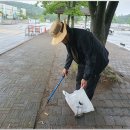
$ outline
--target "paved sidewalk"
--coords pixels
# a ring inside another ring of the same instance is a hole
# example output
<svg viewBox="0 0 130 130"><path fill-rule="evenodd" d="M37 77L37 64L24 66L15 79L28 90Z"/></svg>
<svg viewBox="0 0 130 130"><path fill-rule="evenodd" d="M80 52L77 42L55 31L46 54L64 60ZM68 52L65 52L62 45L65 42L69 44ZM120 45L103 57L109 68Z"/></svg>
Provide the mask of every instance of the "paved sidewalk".
<svg viewBox="0 0 130 130"><path fill-rule="evenodd" d="M128 78L130 79L130 51L127 50L123 48L109 42L106 44L106 46L108 49L110 54L109 59L110 57L110 61L109 65L115 69L117 71L118 71Z"/></svg>
<svg viewBox="0 0 130 130"><path fill-rule="evenodd" d="M16 48L0 56L0 128L33 128L39 107L42 96L43 98L43 93L48 81L50 71L54 56L55 53L53 48L50 43L50 37L46 34L42 34L29 41L28 41Z"/></svg>
<svg viewBox="0 0 130 130"><path fill-rule="evenodd" d="M0 56L0 118L0 128L33 128L35 125L35 128L130 128L130 85L127 81L122 84L107 85L107 83L103 85L99 84L97 88L92 102L95 108L95 111L87 114L81 119L75 119L72 112L66 103L63 95L61 90L65 90L70 93L75 90L75 76L71 69L69 78L65 78L64 82L58 89L55 94L51 103L46 106L46 109L44 109L44 104L46 99L49 95L57 83L60 78L61 71L63 68L66 57L66 51L64 45L59 45L55 47L50 45L50 38L47 33L42 35L40 35L16 48ZM124 58L124 63L128 63L127 58ZM115 61L116 65L118 64L118 60ZM40 111L39 109L40 103L41 104ZM37 115L38 110L39 110L39 114ZM46 115L47 112L50 115ZM118 57L120 57L119 54L118 52Z"/></svg>
<svg viewBox="0 0 130 130"><path fill-rule="evenodd" d="M60 78L61 72L63 68L66 55L66 51L64 46L63 45L59 45L55 48L57 49L56 57L55 57L48 86L45 91L44 94L42 101L41 107L38 114L37 119L36 128L80 128L78 129L85 128L130 128L130 84L127 82L120 84L117 83L112 85L112 84L107 85L109 84L107 82L102 85L101 82L98 85L93 99L92 102L95 108L95 111L87 114L82 118L81 119L77 119L75 118L73 113L65 101L65 99L62 93L62 89L70 93L72 93L75 89L75 77L72 72L72 68L71 67L70 73L71 73L69 77L65 79L63 84L59 86L59 87L54 96L51 102L45 107L45 102L47 98L52 91L55 86Z"/></svg>

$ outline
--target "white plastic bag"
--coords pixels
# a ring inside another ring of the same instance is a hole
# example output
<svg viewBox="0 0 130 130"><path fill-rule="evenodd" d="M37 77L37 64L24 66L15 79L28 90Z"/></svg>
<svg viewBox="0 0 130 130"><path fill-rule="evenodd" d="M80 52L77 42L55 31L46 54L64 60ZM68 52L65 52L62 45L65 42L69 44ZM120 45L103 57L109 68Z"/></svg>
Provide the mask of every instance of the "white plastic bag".
<svg viewBox="0 0 130 130"><path fill-rule="evenodd" d="M63 94L65 95L65 98L69 106L72 110L74 112L75 116L82 115L83 113L87 113L91 111L94 111L94 108L91 102L85 92L83 88L78 89L80 90L75 90L74 92L70 94L63 90Z"/></svg>

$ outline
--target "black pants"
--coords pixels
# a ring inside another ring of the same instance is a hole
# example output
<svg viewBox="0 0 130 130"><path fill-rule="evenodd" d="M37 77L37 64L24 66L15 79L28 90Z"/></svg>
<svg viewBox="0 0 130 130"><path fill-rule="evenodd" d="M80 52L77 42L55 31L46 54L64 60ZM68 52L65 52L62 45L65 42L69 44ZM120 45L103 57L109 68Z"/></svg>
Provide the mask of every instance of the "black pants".
<svg viewBox="0 0 130 130"><path fill-rule="evenodd" d="M95 89L100 78L100 75L95 75L91 77L90 78L87 82L87 88L85 90L86 93L90 100L91 100L94 94ZM81 81L83 77L84 71L85 66L83 65L78 65L78 70L76 80L76 90L80 89Z"/></svg>

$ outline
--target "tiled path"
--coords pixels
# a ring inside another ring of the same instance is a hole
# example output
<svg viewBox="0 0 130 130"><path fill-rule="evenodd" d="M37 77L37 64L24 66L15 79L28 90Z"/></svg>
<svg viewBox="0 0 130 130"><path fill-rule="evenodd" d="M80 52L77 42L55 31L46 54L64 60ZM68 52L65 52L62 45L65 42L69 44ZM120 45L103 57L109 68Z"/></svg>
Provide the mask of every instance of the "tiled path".
<svg viewBox="0 0 130 130"><path fill-rule="evenodd" d="M43 92L47 84L48 79L53 59L54 55L54 50L50 43L50 37L46 34L42 34L44 35L40 35L16 48L0 56L0 128L33 128L34 126L35 120L42 96L43 96Z"/></svg>
<svg viewBox="0 0 130 130"><path fill-rule="evenodd" d="M66 51L64 45L59 45L56 47L50 46L50 38L47 33L43 35L40 35L35 38L8 52L0 56L0 118L0 128L35 128L54 128L130 128L130 85L127 81L122 84L107 85L107 83L103 85L99 83L92 101L96 111L86 114L82 119L75 119L72 112L66 103L63 95L61 90L65 90L70 93L75 90L75 75L73 74L71 68L70 75L66 78L65 78L64 82L59 88L56 92L51 103L46 106L46 109L41 105L45 103L46 98L48 97L52 90L55 86L60 78L60 75L63 68L66 56ZM112 64L111 60L112 61L118 64L118 60L111 59L117 55L112 56L117 48L115 49L112 48L113 52L110 51L110 64ZM123 63L129 64L129 57L125 56L123 59ZM40 103L41 104L40 111L39 109ZM40 114L37 115L38 110ZM118 57L120 57L119 54L118 52ZM48 115L44 113L48 113Z"/></svg>
<svg viewBox="0 0 130 130"><path fill-rule="evenodd" d="M122 84L118 84L110 85L106 84L102 85L99 83L97 88L93 99L92 102L95 108L95 111L87 114L82 118L81 119L77 119L75 118L73 113L65 101L65 99L62 93L62 90L66 90L67 92L72 93L75 89L75 78L74 74L72 77L72 68L71 71L71 75L67 78L65 78L64 83L60 86L59 87L50 103L44 107L46 99L49 95L57 83L60 78L61 72L63 68L66 55L66 53L65 48L61 45L62 46L58 46L56 55L51 72L51 74L48 87L47 87L45 93L44 91L44 96L39 114L37 118L36 128L81 128L112 128L130 128L130 84L126 82Z"/></svg>
<svg viewBox="0 0 130 130"><path fill-rule="evenodd" d="M130 78L130 51L127 50L123 48L118 46L111 43L107 43L106 46L108 49L110 53L110 58L109 56L110 60L110 66L114 68L115 70L120 72L128 78Z"/></svg>

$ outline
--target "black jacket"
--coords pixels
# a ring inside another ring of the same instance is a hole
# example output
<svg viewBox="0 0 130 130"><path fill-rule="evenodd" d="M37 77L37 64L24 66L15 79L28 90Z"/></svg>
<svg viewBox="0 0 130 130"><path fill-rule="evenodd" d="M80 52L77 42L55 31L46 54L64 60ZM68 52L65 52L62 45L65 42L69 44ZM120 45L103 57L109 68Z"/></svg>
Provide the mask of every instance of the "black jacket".
<svg viewBox="0 0 130 130"><path fill-rule="evenodd" d="M84 76L83 74L83 79L88 80L91 76L100 74L105 67L106 67L109 62L108 56L109 54L105 47L101 44L99 40L90 32L83 29L71 28L70 29L67 25L67 31L69 34L69 40L67 44L65 44L67 49L68 53L66 61L64 68L69 69L70 66L73 60L78 64L82 64L85 65Z"/></svg>

